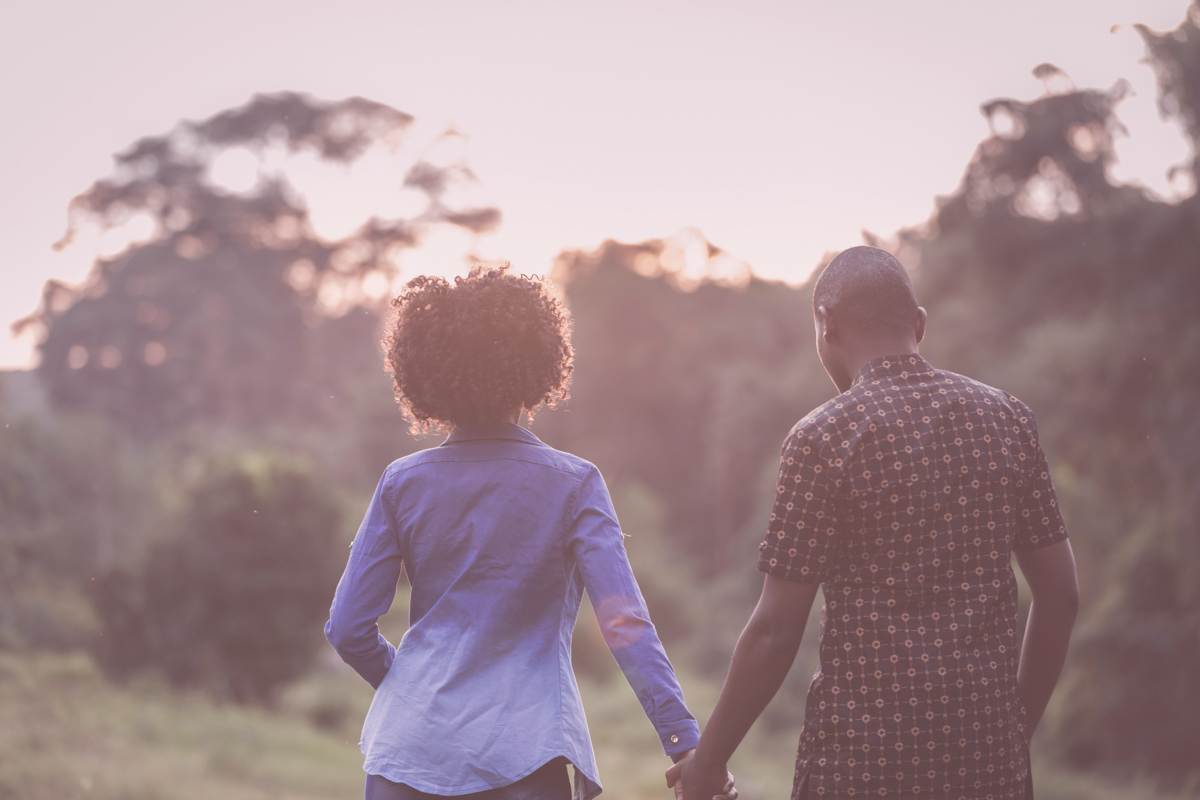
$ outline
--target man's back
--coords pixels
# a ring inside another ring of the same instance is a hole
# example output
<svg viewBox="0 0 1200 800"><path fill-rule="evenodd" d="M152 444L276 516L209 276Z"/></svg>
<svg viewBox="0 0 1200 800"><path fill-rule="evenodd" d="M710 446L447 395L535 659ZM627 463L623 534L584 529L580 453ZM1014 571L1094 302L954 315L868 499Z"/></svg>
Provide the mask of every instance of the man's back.
<svg viewBox="0 0 1200 800"><path fill-rule="evenodd" d="M797 423L785 444L776 504L759 562L760 570L794 581L823 584L826 601L820 643L820 668L810 688L799 755L797 787L807 784L811 796L920 796L930 798L1022 798L1028 771L1024 715L1017 686L1017 586L1010 564L1011 550L1041 548L1067 538L1030 411L1013 397L978 382L933 368L917 354L875 359L860 370L850 389Z"/></svg>

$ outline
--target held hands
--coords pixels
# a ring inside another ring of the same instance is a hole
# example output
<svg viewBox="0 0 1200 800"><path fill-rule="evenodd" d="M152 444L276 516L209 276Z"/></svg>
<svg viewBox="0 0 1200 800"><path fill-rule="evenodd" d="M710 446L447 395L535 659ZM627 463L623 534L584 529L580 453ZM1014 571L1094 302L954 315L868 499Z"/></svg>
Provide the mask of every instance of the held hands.
<svg viewBox="0 0 1200 800"><path fill-rule="evenodd" d="M666 771L667 786L674 789L676 800L737 800L738 793L734 783L734 777L722 766L718 769L708 767L697 762L694 749L686 752L680 760Z"/></svg>

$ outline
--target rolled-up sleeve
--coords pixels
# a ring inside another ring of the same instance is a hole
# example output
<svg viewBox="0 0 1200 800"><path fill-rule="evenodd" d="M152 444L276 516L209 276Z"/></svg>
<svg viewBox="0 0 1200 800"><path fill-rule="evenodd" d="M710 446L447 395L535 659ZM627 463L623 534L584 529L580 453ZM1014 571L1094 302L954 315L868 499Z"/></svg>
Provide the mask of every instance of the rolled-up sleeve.
<svg viewBox="0 0 1200 800"><path fill-rule="evenodd" d="M396 528L392 502L388 495L386 472L378 486L353 542L347 566L337 586L324 634L342 659L375 688L383 681L395 657L395 649L378 630L377 619L389 610L394 599L403 559Z"/></svg>
<svg viewBox="0 0 1200 800"><path fill-rule="evenodd" d="M818 443L802 429L790 433L783 446L775 498L766 535L761 545L757 570L796 582L819 584L835 576L843 566L840 562L839 523L835 478L831 476L829 461Z"/></svg>
<svg viewBox="0 0 1200 800"><path fill-rule="evenodd" d="M1019 512L1012 546L1014 550L1031 550L1049 546L1069 538L1050 474L1047 460L1038 440L1036 424L1032 412L1022 408L1026 415L1020 419L1031 432L1031 440L1027 448L1031 453L1026 485L1019 489Z"/></svg>
<svg viewBox="0 0 1200 800"><path fill-rule="evenodd" d="M681 688L652 623L626 554L622 533L605 484L598 470L593 467L585 476L580 486L569 527L568 542L573 557L581 570L585 588L591 600L607 644L658 734L667 755L673 757L695 747L699 740L699 730L695 718L687 709Z"/></svg>

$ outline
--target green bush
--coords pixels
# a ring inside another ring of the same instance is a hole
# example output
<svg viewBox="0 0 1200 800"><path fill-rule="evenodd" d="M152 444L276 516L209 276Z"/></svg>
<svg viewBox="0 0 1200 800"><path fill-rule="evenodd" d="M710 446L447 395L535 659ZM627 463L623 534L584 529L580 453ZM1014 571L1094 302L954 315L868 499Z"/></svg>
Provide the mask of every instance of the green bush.
<svg viewBox="0 0 1200 800"><path fill-rule="evenodd" d="M151 460L135 458L113 427L98 419L63 418L50 423L36 416L13 416L0 404L0 648L69 650L86 646L96 624L81 590L96 574L123 561L153 527L157 505ZM12 379L8 374L0 389Z"/></svg>
<svg viewBox="0 0 1200 800"><path fill-rule="evenodd" d="M277 687L301 675L312 664L321 643L320 624L326 614L337 577L338 506L331 491L311 471L277 455L254 454L210 462L187 492L176 536L151 547L140 570L112 571L96 581L92 596L105 630L98 640L97 657L110 673L119 677L147 668L158 668L176 685L199 685L241 702L271 703Z"/></svg>

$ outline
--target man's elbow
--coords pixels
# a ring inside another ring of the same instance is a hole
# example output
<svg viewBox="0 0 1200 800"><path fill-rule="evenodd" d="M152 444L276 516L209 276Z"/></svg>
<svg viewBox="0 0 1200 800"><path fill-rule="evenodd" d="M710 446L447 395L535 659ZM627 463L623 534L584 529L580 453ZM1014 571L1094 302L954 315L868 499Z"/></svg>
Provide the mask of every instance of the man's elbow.
<svg viewBox="0 0 1200 800"><path fill-rule="evenodd" d="M1048 613L1068 624L1073 625L1078 615L1080 604L1080 595L1077 583L1073 581L1064 581L1051 589L1044 589L1033 597L1033 602L1038 608L1040 613Z"/></svg>
<svg viewBox="0 0 1200 800"><path fill-rule="evenodd" d="M1045 612L1052 613L1059 618L1068 618L1073 621L1078 613L1080 601L1077 572L1073 554L1069 541L1065 540L1041 549L1016 553L1018 564L1028 583L1033 603Z"/></svg>
<svg viewBox="0 0 1200 800"><path fill-rule="evenodd" d="M1073 624L1078 615L1080 604L1080 595L1077 582L1073 582L1068 588L1063 599L1063 613L1069 617Z"/></svg>
<svg viewBox="0 0 1200 800"><path fill-rule="evenodd" d="M797 632L792 625L772 624L768 619L752 619L743 634L743 643L767 661L792 663L799 647L803 631Z"/></svg>

